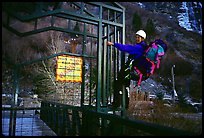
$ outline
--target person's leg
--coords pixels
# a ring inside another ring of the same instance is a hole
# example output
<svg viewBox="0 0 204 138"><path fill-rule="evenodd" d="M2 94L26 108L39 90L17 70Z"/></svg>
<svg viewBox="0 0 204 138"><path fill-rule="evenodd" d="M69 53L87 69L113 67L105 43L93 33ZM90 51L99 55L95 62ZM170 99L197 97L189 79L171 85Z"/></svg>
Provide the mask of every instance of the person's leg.
<svg viewBox="0 0 204 138"><path fill-rule="evenodd" d="M127 109L129 105L129 97L128 97L130 89L130 79L125 79L124 83L125 89L125 98L126 102L125 107Z"/></svg>
<svg viewBox="0 0 204 138"><path fill-rule="evenodd" d="M118 79L114 81L114 90L113 105L114 107L118 107L121 105L122 95L121 93L124 85L125 89L127 86L128 88L130 84L130 80L129 79L125 79L125 76L128 75L126 74L130 72L124 70L128 67L123 67L125 68L121 68L121 69L118 73ZM128 94L127 90L125 90L126 103L126 107L128 105L129 101Z"/></svg>
<svg viewBox="0 0 204 138"><path fill-rule="evenodd" d="M120 91L122 91L122 84L123 84L121 80L115 80L114 82L114 86L113 101L113 107L119 107L121 103L121 99L122 95L121 96Z"/></svg>

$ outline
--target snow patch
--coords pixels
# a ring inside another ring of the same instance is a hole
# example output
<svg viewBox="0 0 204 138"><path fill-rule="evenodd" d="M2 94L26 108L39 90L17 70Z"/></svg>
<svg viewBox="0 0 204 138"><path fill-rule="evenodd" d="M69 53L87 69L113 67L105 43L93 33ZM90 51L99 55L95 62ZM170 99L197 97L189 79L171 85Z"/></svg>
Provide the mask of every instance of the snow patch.
<svg viewBox="0 0 204 138"><path fill-rule="evenodd" d="M182 5L180 9L185 12L179 13L178 14L178 18L177 16L179 23L179 25L189 31L193 31L193 28L192 30L191 25L189 21L189 16L188 11L187 2L182 2Z"/></svg>

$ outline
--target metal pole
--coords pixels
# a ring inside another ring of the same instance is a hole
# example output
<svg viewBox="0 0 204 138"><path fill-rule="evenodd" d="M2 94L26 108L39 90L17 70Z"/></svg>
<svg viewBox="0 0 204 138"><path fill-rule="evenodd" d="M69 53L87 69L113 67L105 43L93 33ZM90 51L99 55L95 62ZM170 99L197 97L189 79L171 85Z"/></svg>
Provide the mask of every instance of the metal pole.
<svg viewBox="0 0 204 138"><path fill-rule="evenodd" d="M9 136L15 136L16 126L16 112L15 108L17 107L17 102L19 90L18 70L20 68L17 66L15 66L13 72L13 79L14 81L13 86L14 88L13 97L12 101L13 100L11 104L10 118L9 129Z"/></svg>
<svg viewBox="0 0 204 138"><path fill-rule="evenodd" d="M172 100L174 104L175 102L175 85L174 74L175 76L174 71L175 65L173 65L171 70L172 76L173 89L172 94Z"/></svg>
<svg viewBox="0 0 204 138"><path fill-rule="evenodd" d="M97 66L98 72L97 77L98 75L97 80L97 91L96 100L97 98L96 103L96 111L99 112L100 110L101 97L102 83L101 79L102 77L102 5L100 5L99 8L100 12L99 10L99 15L98 30L98 46L97 51L98 51L97 53L98 57Z"/></svg>

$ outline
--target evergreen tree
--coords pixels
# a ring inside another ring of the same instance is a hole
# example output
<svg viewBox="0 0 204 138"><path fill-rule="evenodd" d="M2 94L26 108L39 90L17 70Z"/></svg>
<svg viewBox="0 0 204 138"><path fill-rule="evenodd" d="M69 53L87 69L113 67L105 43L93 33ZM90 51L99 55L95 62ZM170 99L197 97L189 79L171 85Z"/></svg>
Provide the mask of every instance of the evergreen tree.
<svg viewBox="0 0 204 138"><path fill-rule="evenodd" d="M79 24L77 21L76 24L73 30L79 32L80 31Z"/></svg>
<svg viewBox="0 0 204 138"><path fill-rule="evenodd" d="M146 30L147 35L148 33L149 38L150 38L154 37L155 33L155 27L153 22L152 19L149 18L147 21L145 30Z"/></svg>
<svg viewBox="0 0 204 138"><path fill-rule="evenodd" d="M142 26L142 23L141 18L137 13L136 11L133 16L132 25L134 31L140 30Z"/></svg>
<svg viewBox="0 0 204 138"><path fill-rule="evenodd" d="M74 28L73 27L73 31L78 32L80 32L79 23L77 21L76 24ZM76 38L76 34L71 34L72 39L73 38Z"/></svg>

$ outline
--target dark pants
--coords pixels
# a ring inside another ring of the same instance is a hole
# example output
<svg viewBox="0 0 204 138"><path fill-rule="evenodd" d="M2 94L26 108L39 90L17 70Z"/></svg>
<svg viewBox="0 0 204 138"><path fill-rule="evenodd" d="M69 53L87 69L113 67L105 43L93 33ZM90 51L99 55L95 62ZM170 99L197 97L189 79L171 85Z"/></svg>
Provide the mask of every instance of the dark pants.
<svg viewBox="0 0 204 138"><path fill-rule="evenodd" d="M129 103L128 92L126 88L130 86L130 80L134 80L138 82L139 78L139 74L133 74L133 71L130 71L130 69L127 70L128 66L129 67L131 60L128 60L118 73L117 76L118 79L114 81L114 91L113 106L116 107L120 106L122 102L122 94L120 94L120 91L122 91L124 85L125 91L125 95L126 103L125 107L128 108ZM132 66L136 66L140 71L143 74L142 81L147 79L149 75L147 75L148 71L151 70L151 63L144 58L140 58L139 60L134 60L134 63L133 61ZM126 77L129 73L129 77L127 79Z"/></svg>
<svg viewBox="0 0 204 138"><path fill-rule="evenodd" d="M123 87L124 85L125 91L125 99L126 103L125 104L125 108L128 108L129 103L128 92L126 88L127 87L131 86L130 85L130 79L125 79L125 77L129 72L130 71L126 71L124 70L128 67L126 65L118 72L117 76L117 80L114 81L114 92L113 103L113 107L119 107L121 105L122 101L122 94L120 94L120 90L122 93Z"/></svg>

